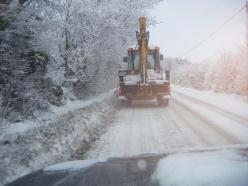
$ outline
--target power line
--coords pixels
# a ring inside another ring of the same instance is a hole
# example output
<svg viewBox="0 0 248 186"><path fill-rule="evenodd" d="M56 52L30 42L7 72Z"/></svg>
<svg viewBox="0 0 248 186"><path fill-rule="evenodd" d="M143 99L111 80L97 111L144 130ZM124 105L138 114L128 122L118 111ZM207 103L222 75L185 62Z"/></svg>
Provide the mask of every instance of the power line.
<svg viewBox="0 0 248 186"><path fill-rule="evenodd" d="M247 7L245 6L244 6L241 8L233 15L222 24L214 31L208 35L205 39L202 40L197 44L193 47L184 53L186 54L182 55L185 56L191 53L193 52L191 51L193 51L199 47L211 38L217 33L226 25L230 22L240 13Z"/></svg>

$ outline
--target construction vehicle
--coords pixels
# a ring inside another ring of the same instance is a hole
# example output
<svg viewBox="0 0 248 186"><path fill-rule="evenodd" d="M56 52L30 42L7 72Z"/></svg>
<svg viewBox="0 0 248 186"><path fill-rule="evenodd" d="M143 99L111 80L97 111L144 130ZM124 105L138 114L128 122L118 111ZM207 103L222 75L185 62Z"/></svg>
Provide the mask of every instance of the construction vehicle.
<svg viewBox="0 0 248 186"><path fill-rule="evenodd" d="M163 71L160 64L160 60L163 60L163 56L159 52L159 47L149 47L148 43L149 41L149 33L146 29L146 17L140 17L139 22L140 27L140 31L136 33L137 43L137 47L128 48L128 56L123 58L123 61L127 63L127 69L118 69L119 80L118 97L121 101L122 104L130 105L134 99L149 99L156 98L159 105L169 105L170 87L170 74L169 70Z"/></svg>

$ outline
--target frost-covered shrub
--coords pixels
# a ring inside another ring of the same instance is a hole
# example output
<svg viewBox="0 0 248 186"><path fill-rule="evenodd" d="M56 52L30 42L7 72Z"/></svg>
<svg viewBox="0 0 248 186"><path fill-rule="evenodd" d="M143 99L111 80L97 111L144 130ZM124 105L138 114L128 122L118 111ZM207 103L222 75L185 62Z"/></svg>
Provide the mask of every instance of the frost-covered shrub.
<svg viewBox="0 0 248 186"><path fill-rule="evenodd" d="M147 13L144 11L153 6L161 0L139 0L135 1L129 0L119 0L121 1L110 0L58 0L52 1L33 1L28 10L37 16L30 20L32 29L36 36L40 48L44 49L49 55L51 60L47 67L48 71L46 75L52 79L55 84L60 85L69 84L65 82L79 82L83 87L78 87L66 86L74 89L66 91L69 93L76 89L75 96L80 98L85 95L105 91L115 86L118 66L126 52L128 45L136 43L134 32L138 27L138 17ZM155 23L152 19L148 22Z"/></svg>
<svg viewBox="0 0 248 186"><path fill-rule="evenodd" d="M247 71L248 67L248 63L247 56L245 48L240 48L236 53L230 54L224 54L220 55L220 56L216 62L207 61L200 63L192 63L173 70L172 75L173 73L173 82L180 85L199 89L212 90L219 92L226 93L234 93L242 95L248 95L248 73Z"/></svg>
<svg viewBox="0 0 248 186"><path fill-rule="evenodd" d="M44 109L47 107L46 100L46 90L49 85L49 80L44 79L44 75L46 71L46 65L48 61L48 56L44 53L39 51L35 51L33 47L30 43L32 40L32 34L28 28L15 24L3 32L1 35L0 54L0 93L1 97L0 114L1 119L6 118L13 120L19 120L25 117L32 116L33 110L40 109Z"/></svg>

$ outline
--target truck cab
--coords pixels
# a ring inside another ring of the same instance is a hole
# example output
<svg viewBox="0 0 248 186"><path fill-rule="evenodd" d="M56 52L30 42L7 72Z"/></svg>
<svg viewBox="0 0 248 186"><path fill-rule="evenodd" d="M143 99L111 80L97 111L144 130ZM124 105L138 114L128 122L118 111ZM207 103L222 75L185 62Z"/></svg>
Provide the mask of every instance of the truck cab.
<svg viewBox="0 0 248 186"><path fill-rule="evenodd" d="M159 55L159 49L160 48L156 47L153 49L149 47L148 49L147 56L147 69L152 69L158 72L161 70L160 64L160 60L163 60L163 55ZM131 48L129 48L128 51L128 57L126 57L123 61L128 63L128 69L140 72L140 66L141 68L140 61L140 54L139 50Z"/></svg>

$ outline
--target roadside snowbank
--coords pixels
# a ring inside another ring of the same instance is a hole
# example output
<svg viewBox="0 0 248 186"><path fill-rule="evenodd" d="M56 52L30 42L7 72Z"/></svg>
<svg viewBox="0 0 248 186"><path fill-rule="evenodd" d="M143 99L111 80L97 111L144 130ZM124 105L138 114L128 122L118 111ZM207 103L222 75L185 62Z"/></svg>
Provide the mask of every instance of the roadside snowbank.
<svg viewBox="0 0 248 186"><path fill-rule="evenodd" d="M184 95L189 96L212 105L213 105L229 112L231 112L246 118L248 119L248 103L245 97L240 96L232 94L224 94L216 93L209 91L201 91L194 89L186 88L174 85L172 87L173 92L174 91L180 93Z"/></svg>
<svg viewBox="0 0 248 186"><path fill-rule="evenodd" d="M198 114L205 120L217 129L221 131L225 131L229 136L238 143L247 144L248 142L248 104L240 97L232 95L226 95L209 92L200 91L192 89L179 87L177 86L173 86L174 93L173 94L173 98L185 106L193 112Z"/></svg>
<svg viewBox="0 0 248 186"><path fill-rule="evenodd" d="M91 143L97 139L105 130L110 123L111 118L115 111L115 103L113 97L113 91L107 93L86 101L77 101L69 103L63 107L53 107L51 113L48 113L41 117L39 121L31 121L20 123L16 123L3 130L1 134L0 141L0 185L4 184L26 174L52 164L65 161L75 160L78 154L83 154L85 150L90 147Z"/></svg>
<svg viewBox="0 0 248 186"><path fill-rule="evenodd" d="M4 128L0 131L0 140L7 136L8 135L13 135L23 133L36 127L47 125L55 120L62 115L67 113L69 112L73 112L83 107L85 107L101 101L107 98L114 93L111 90L110 92L104 93L96 97L92 98L88 100L83 100L67 101L66 105L62 106L57 106L51 105L49 112L42 112L38 111L34 114L37 118L34 120L27 120L23 122L18 122L9 124Z"/></svg>

